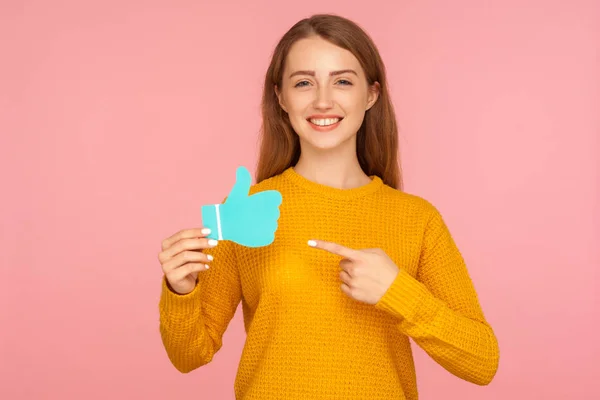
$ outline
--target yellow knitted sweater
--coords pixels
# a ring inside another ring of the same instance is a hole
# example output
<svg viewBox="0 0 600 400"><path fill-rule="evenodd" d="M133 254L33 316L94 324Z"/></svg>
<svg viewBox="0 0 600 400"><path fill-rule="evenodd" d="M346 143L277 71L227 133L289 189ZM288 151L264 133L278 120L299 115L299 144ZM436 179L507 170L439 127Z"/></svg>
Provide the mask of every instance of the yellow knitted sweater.
<svg viewBox="0 0 600 400"><path fill-rule="evenodd" d="M463 259L437 209L425 199L390 188L376 176L366 185L352 189L337 189L309 181L290 168L283 173L251 187L250 194L273 188L280 191L283 197L275 240L270 246L250 249L225 240L206 252L215 256L210 269L199 273L198 284L190 294L179 295L171 291L163 278L160 306L160 332L168 356L178 371L188 372L208 363L222 346L222 337L241 300L247 337L234 384L236 398L241 400L382 399L418 399L418 393L409 337L444 368L462 379L481 385L489 384L498 369L499 351L495 334L485 319ZM338 243L351 248L382 248L399 268L400 273L377 304L371 305L354 300L341 291L339 256L307 246L308 239L319 239Z"/></svg>

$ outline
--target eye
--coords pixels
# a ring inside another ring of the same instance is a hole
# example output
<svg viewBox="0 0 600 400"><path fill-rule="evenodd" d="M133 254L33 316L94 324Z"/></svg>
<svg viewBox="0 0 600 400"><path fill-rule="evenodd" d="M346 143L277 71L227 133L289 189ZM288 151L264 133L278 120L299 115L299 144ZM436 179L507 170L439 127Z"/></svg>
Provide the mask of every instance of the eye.
<svg viewBox="0 0 600 400"><path fill-rule="evenodd" d="M309 84L309 82L307 81L301 81L297 83L294 87L303 87Z"/></svg>
<svg viewBox="0 0 600 400"><path fill-rule="evenodd" d="M350 81L342 79L340 79L340 80L336 82L339 83L343 85L352 85L352 83Z"/></svg>

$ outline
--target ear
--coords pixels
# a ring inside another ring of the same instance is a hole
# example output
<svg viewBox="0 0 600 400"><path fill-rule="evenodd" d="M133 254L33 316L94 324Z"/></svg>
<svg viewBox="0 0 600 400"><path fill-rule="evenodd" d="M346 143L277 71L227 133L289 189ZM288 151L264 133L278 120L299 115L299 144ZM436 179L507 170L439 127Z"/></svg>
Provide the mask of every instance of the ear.
<svg viewBox="0 0 600 400"><path fill-rule="evenodd" d="M367 100L367 106L366 110L368 110L375 104L379 97L380 90L380 86L379 82L374 82L369 88L369 90Z"/></svg>
<svg viewBox="0 0 600 400"><path fill-rule="evenodd" d="M287 113L287 110L283 101L283 97L282 94L277 85L274 85L274 90L278 99L279 104L283 110Z"/></svg>

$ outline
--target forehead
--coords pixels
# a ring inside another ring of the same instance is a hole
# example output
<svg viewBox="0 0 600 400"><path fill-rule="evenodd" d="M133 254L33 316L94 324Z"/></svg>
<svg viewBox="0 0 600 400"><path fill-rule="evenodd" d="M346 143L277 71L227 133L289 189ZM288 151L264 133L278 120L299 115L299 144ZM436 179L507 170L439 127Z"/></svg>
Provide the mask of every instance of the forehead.
<svg viewBox="0 0 600 400"><path fill-rule="evenodd" d="M287 72L292 72L295 70L308 70L328 72L333 70L352 69L356 70L358 74L362 73L360 64L357 58L349 51L337 46L326 40L319 37L309 37L311 38L302 39L293 44L287 56L285 68Z"/></svg>

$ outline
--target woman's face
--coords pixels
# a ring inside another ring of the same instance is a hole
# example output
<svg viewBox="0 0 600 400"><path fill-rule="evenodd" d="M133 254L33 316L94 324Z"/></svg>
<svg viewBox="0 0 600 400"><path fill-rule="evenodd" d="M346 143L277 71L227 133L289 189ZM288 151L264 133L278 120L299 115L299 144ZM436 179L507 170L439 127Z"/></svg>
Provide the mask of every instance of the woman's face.
<svg viewBox="0 0 600 400"><path fill-rule="evenodd" d="M369 86L359 61L352 53L333 44L317 36L298 41L291 48L286 60L281 87L276 89L280 105L288 114L292 127L299 136L301 145L304 150L306 146L321 150L328 150L349 144L354 145L357 132L363 121L365 113L377 100L379 83Z"/></svg>

